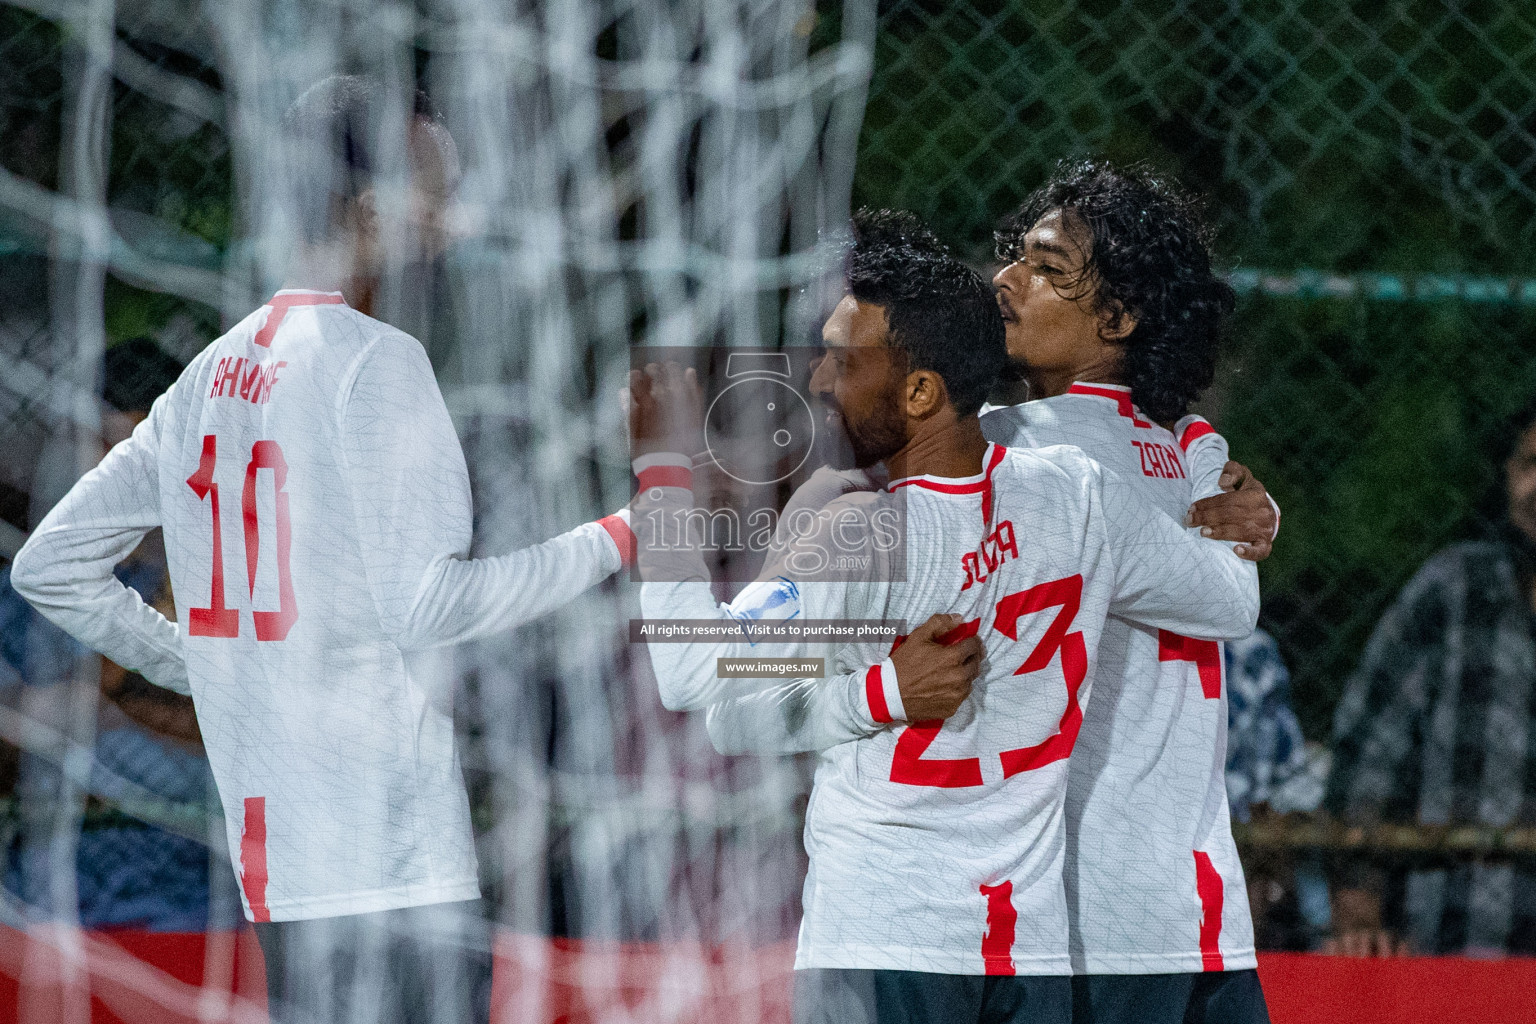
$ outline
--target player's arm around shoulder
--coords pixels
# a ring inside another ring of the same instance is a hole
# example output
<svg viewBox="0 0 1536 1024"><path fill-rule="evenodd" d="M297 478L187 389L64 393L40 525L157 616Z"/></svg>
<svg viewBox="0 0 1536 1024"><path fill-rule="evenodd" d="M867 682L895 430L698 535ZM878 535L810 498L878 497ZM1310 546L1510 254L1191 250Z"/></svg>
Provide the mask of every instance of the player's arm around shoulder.
<svg viewBox="0 0 1536 1024"><path fill-rule="evenodd" d="M1238 556L1257 562L1268 557L1279 531L1280 507L1247 467L1230 459L1227 442L1208 421L1197 415L1183 417L1175 426L1174 432L1185 457L1194 500L1187 519L1188 525L1201 529L1203 536L1236 543Z"/></svg>
<svg viewBox="0 0 1536 1024"><path fill-rule="evenodd" d="M945 720L953 715L967 698L982 668L984 648L977 636L953 637L952 633L962 626L962 616L937 613L920 625L886 657L829 678L800 678L772 684L754 692L734 696L711 705L706 714L707 730L717 750L724 754L817 752L872 736L894 725L908 722Z"/></svg>
<svg viewBox="0 0 1536 1024"><path fill-rule="evenodd" d="M1187 528L1141 497L1137 491L1108 468L1093 464L1096 481L1092 501L1099 510L1098 527L1113 564L1115 587L1110 612L1130 621L1200 639L1227 640L1247 636L1257 625L1260 599L1256 565L1235 553L1232 544L1202 536L1198 529Z"/></svg>

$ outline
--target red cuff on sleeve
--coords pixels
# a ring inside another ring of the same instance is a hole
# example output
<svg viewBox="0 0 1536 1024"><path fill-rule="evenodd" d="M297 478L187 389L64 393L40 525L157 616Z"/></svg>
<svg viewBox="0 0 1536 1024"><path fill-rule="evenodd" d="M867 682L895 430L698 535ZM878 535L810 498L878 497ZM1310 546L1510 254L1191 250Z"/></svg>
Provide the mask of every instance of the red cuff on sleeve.
<svg viewBox="0 0 1536 1024"><path fill-rule="evenodd" d="M618 515L611 515L598 520L598 524L607 532L614 542L620 555L622 564L627 567L634 564L636 545L636 537L629 525Z"/></svg>
<svg viewBox="0 0 1536 1024"><path fill-rule="evenodd" d="M882 675L881 664L871 665L866 673L865 680L866 697L872 718L878 723L887 724L893 721L885 696Z"/></svg>
<svg viewBox="0 0 1536 1024"><path fill-rule="evenodd" d="M692 469L677 466L659 465L642 470L638 475L639 487L642 491L655 487L671 487L692 488Z"/></svg>
<svg viewBox="0 0 1536 1024"><path fill-rule="evenodd" d="M1216 432L1213 426L1208 422L1202 419L1196 419L1188 425L1178 440L1181 449L1187 452L1189 445L1194 441L1199 438Z"/></svg>

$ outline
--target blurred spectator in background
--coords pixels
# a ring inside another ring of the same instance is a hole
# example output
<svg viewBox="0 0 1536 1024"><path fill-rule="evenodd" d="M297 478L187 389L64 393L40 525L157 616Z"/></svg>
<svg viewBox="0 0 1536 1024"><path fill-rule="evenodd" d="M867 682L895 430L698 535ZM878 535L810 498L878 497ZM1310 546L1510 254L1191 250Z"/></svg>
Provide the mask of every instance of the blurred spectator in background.
<svg viewBox="0 0 1536 1024"><path fill-rule="evenodd" d="M1248 822L1256 805L1267 805L1276 812L1315 809L1321 794L1306 807L1306 795L1287 791L1293 780L1306 781L1307 755L1299 722L1290 702L1290 676L1273 638L1261 628L1245 640L1225 644L1229 697L1226 785L1233 820Z"/></svg>
<svg viewBox="0 0 1536 1024"><path fill-rule="evenodd" d="M1327 808L1349 824L1468 825L1499 827L1536 824L1536 619L1536 406L1534 402L1509 424L1503 449L1505 515L1491 540L1452 544L1425 563L1380 620L1336 711ZM1359 870L1339 881L1334 903L1336 950L1358 955L1410 952L1489 956L1536 953L1536 864L1487 855L1469 863L1401 865Z"/></svg>
<svg viewBox="0 0 1536 1024"><path fill-rule="evenodd" d="M1273 637L1261 628L1244 640L1224 644L1228 699L1226 786L1233 822L1245 824L1274 815L1315 811L1321 802L1329 752L1319 744L1306 744L1290 698L1290 675ZM1262 950L1306 951L1318 947L1327 936L1331 925L1327 877L1317 854L1297 855L1283 847L1254 846L1244 852L1244 865L1254 922L1256 947Z"/></svg>
<svg viewBox="0 0 1536 1024"><path fill-rule="evenodd" d="M204 931L209 918L211 869L207 817L211 780L190 698L158 687L108 661L99 659L43 618L11 588L9 565L0 568L0 702L11 708L12 724L43 723L68 713L69 685L83 659L100 666L101 696L86 808L88 821L77 846L75 887L82 926L130 926L169 931ZM52 848L47 835L22 827L26 801L57 801L61 792L55 758L4 744L0 788L14 799L4 851L4 887L9 895L37 909L50 906ZM102 420L102 455L145 418L153 401L176 380L182 366L147 338L112 345L105 354ZM175 617L163 547L157 530L115 571L120 580L169 617ZM223 885L226 921L238 919L233 882Z"/></svg>

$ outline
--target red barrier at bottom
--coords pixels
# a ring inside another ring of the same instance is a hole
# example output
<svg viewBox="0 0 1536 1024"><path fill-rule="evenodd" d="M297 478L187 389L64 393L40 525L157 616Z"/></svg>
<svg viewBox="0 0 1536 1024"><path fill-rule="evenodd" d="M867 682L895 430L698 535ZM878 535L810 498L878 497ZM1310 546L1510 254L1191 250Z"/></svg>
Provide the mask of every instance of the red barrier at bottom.
<svg viewBox="0 0 1536 1024"><path fill-rule="evenodd" d="M794 954L793 942L763 947L731 946L708 948L692 943L611 943L550 939L504 932L499 936L492 999L492 1020L504 1024L535 1022L566 1024L660 1021L700 1024L789 1024Z"/></svg>
<svg viewBox="0 0 1536 1024"><path fill-rule="evenodd" d="M127 930L85 932L45 923L23 932L0 926L0 1024L244 1024L266 1024L265 971L259 947L249 927L238 932L192 933L156 933Z"/></svg>
<svg viewBox="0 0 1536 1024"><path fill-rule="evenodd" d="M1378 1024L1532 1024L1536 1019L1536 959L1522 958L1495 961L1422 957L1363 959L1302 954L1264 954L1259 957L1259 972L1274 1024Z"/></svg>
<svg viewBox="0 0 1536 1024"><path fill-rule="evenodd" d="M253 933L173 934L124 931L84 933L49 925L22 932L0 927L0 1024L266 1024L263 965ZM498 937L492 1018L500 1024L600 1024L656 1020L692 1024L789 1024L794 945L706 947L689 943L605 943L550 939L504 932ZM1355 959L1296 954L1261 955L1260 971L1274 1024L1530 1024L1536 1020L1536 960L1476 961L1454 958Z"/></svg>

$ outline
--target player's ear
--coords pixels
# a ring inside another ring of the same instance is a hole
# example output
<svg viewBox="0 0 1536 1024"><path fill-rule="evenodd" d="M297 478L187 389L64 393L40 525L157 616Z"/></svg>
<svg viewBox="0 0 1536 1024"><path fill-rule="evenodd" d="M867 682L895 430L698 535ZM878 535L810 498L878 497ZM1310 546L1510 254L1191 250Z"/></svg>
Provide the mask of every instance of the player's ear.
<svg viewBox="0 0 1536 1024"><path fill-rule="evenodd" d="M925 369L911 372L906 376L906 413L909 418L923 419L941 410L948 402L947 392L942 377L934 371Z"/></svg>
<svg viewBox="0 0 1536 1024"><path fill-rule="evenodd" d="M1116 302L1109 308L1100 313L1099 336L1102 341L1111 344L1123 343L1134 330L1138 322L1135 315Z"/></svg>

